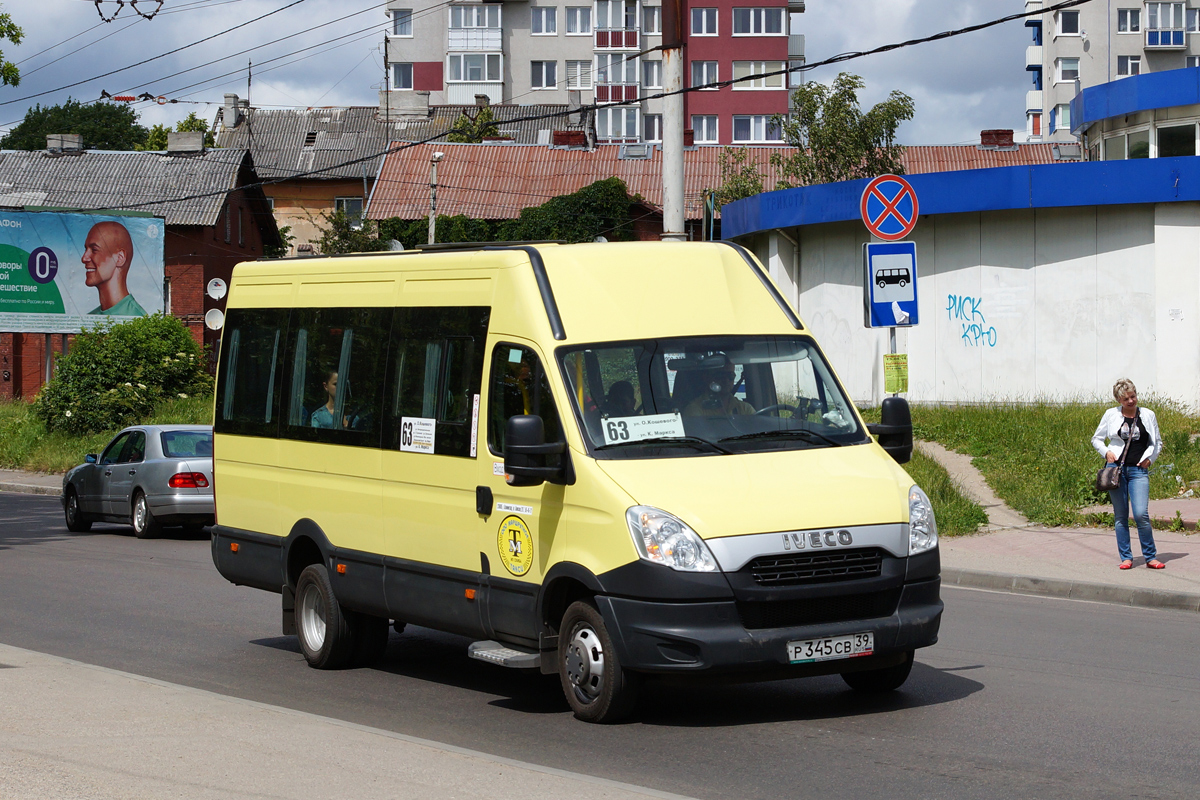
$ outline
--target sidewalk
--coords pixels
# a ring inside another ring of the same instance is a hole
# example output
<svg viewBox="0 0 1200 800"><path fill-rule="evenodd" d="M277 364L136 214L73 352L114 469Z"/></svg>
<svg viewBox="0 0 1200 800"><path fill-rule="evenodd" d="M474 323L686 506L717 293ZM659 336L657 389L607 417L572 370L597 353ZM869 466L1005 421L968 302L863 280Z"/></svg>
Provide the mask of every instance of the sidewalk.
<svg viewBox="0 0 1200 800"><path fill-rule="evenodd" d="M575 800L686 800L679 795L540 766L302 712L194 689L0 644L0 794L7 800L46 800L51 797L114 800L137 797L183 797L195 799L331 797L430 800L485 796L497 800L569 797Z"/></svg>
<svg viewBox="0 0 1200 800"><path fill-rule="evenodd" d="M0 469L0 491L15 492L61 496L63 476Z"/></svg>

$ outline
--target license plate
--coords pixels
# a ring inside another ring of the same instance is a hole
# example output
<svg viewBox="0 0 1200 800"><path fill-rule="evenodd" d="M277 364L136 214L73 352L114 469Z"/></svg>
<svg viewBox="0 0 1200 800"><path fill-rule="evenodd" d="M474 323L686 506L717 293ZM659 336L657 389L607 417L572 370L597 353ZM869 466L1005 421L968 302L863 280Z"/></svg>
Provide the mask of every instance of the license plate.
<svg viewBox="0 0 1200 800"><path fill-rule="evenodd" d="M805 663L873 655L873 632L866 632L842 636L790 642L786 644L788 657L791 663Z"/></svg>

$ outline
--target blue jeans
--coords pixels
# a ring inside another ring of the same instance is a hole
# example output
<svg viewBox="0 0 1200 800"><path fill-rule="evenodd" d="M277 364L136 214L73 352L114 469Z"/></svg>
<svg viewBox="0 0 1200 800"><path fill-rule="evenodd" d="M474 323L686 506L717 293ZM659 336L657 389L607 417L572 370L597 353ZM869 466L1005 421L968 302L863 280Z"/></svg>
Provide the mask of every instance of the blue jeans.
<svg viewBox="0 0 1200 800"><path fill-rule="evenodd" d="M1120 559L1125 560L1132 560L1132 555L1128 519L1131 504L1144 559L1148 562L1156 557L1156 547L1154 542L1148 509L1149 473L1148 469L1137 466L1124 466L1119 487L1109 492L1114 509L1115 519L1115 530Z"/></svg>

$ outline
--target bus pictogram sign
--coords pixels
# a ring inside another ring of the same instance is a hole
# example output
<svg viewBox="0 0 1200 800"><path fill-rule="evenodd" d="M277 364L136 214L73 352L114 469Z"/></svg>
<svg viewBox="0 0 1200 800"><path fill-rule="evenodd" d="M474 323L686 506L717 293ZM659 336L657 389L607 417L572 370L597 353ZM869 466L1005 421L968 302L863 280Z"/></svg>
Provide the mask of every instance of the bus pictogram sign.
<svg viewBox="0 0 1200 800"><path fill-rule="evenodd" d="M917 196L912 186L902 177L888 174L879 176L871 180L863 191L860 202L861 217L868 230L875 236L886 241L895 241L903 239L910 234L916 224L919 212Z"/></svg>

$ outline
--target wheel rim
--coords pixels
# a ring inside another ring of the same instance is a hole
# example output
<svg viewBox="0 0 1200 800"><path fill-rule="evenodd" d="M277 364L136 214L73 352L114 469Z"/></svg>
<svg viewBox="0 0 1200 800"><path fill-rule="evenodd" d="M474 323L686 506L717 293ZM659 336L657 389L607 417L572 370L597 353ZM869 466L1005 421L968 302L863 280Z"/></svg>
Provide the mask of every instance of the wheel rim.
<svg viewBox="0 0 1200 800"><path fill-rule="evenodd" d="M139 495L135 502L133 517L133 525L136 531L140 532L145 530L146 518L146 506L144 496Z"/></svg>
<svg viewBox="0 0 1200 800"><path fill-rule="evenodd" d="M565 660L565 667L568 678L578 699L584 703L594 702L601 694L604 683L605 661L603 650L599 636L589 625L583 624L576 628L566 649Z"/></svg>
<svg viewBox="0 0 1200 800"><path fill-rule="evenodd" d="M316 586L309 584L305 588L297 605L301 633L306 643L313 652L319 651L323 645L326 631L325 606L321 595Z"/></svg>
<svg viewBox="0 0 1200 800"><path fill-rule="evenodd" d="M69 523L73 525L77 522L78 510L76 497L73 493L68 495L67 504L67 518Z"/></svg>

